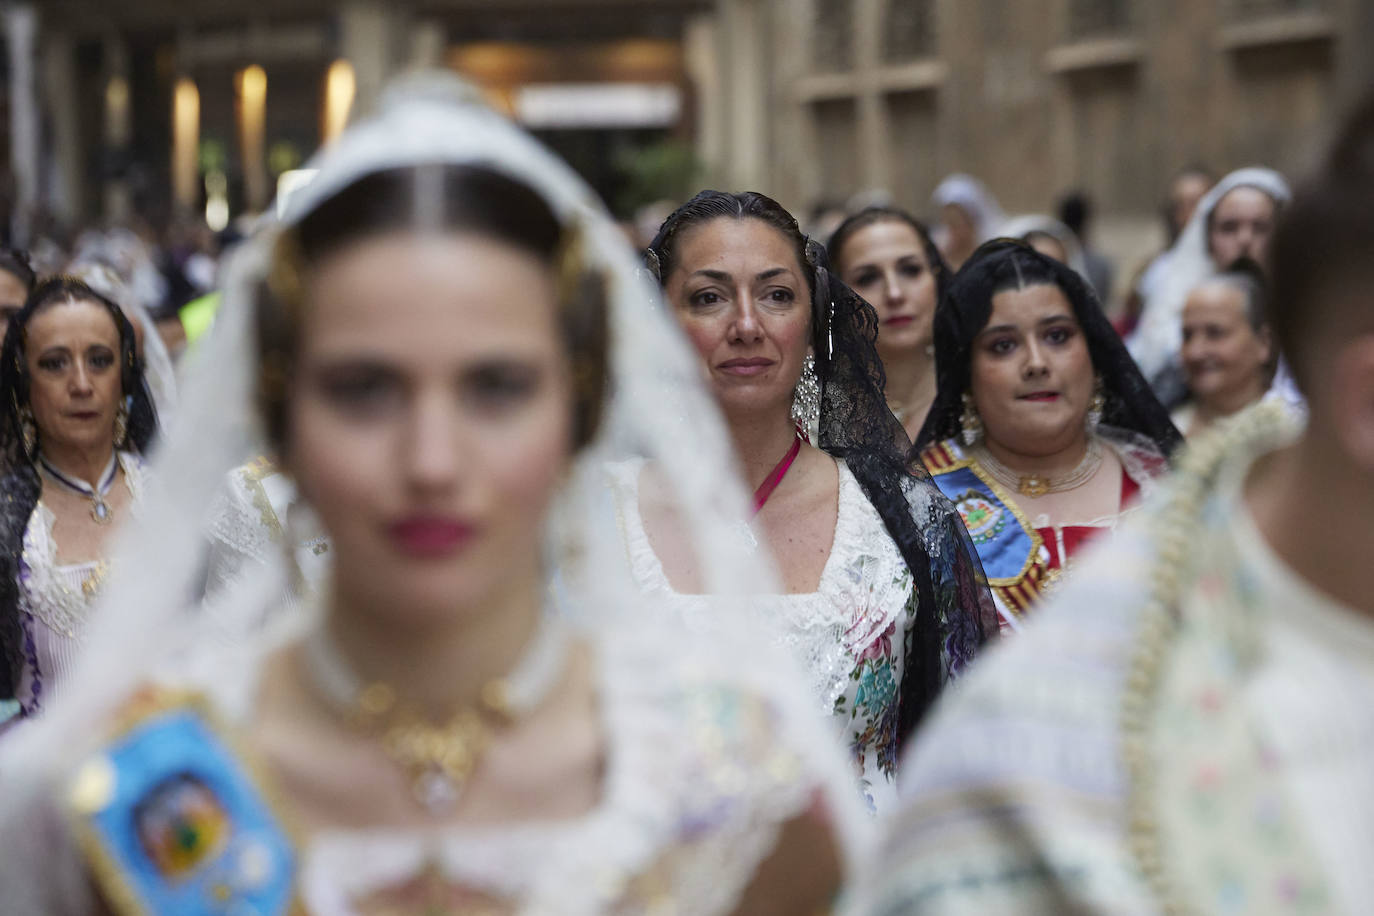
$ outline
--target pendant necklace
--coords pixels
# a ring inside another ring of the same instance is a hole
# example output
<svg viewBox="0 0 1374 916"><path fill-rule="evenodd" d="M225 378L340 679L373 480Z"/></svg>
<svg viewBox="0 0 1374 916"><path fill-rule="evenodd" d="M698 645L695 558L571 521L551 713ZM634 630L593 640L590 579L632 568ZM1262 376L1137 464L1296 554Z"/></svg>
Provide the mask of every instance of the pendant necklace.
<svg viewBox="0 0 1374 916"><path fill-rule="evenodd" d="M357 729L378 738L386 755L404 770L410 782L413 797L431 816L438 817L451 813L491 739L493 727L509 726L531 712L548 698L567 665L571 641L569 625L562 620L542 612L534 634L514 668L507 675L489 680L480 690L477 703L437 723L397 695L394 688L383 682L364 683L353 671L323 627L316 628L302 644L306 675L321 695Z"/></svg>
<svg viewBox="0 0 1374 916"><path fill-rule="evenodd" d="M108 525L112 519L113 513L105 498L112 487L116 478L118 466L116 454L112 453L107 466L101 477L99 487L93 487L87 482L64 474L49 462L41 453L38 457L38 462L42 470L54 480L71 491L86 497L91 501L91 517L97 524Z"/></svg>
<svg viewBox="0 0 1374 916"><path fill-rule="evenodd" d="M974 457L993 478L1003 485L1031 498L1036 498L1049 494L1075 489L1090 480L1100 467L1103 460L1101 447L1096 439L1091 439L1083 458L1074 469L1060 477L1037 473L1023 474L1010 468L998 460L982 445L974 449Z"/></svg>

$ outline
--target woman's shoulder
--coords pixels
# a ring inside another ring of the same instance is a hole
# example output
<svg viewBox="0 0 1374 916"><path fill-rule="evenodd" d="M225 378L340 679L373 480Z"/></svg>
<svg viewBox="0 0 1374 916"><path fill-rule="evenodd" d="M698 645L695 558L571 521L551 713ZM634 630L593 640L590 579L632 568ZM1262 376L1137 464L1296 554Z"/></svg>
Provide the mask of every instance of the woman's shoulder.
<svg viewBox="0 0 1374 916"><path fill-rule="evenodd" d="M1155 484L1167 476L1171 469L1170 460L1152 440L1131 431L1103 425L1098 427L1097 437L1110 448L1119 461L1125 474L1147 495L1153 490Z"/></svg>

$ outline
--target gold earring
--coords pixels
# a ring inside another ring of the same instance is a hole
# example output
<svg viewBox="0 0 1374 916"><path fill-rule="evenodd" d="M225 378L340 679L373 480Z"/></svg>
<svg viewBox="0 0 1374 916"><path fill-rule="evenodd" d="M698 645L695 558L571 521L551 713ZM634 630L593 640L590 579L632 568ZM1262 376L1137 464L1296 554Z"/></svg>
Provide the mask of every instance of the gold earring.
<svg viewBox="0 0 1374 916"><path fill-rule="evenodd" d="M983 435L983 425L970 392L962 395L963 410L960 416L961 436L963 443L967 446L973 446Z"/></svg>
<svg viewBox="0 0 1374 916"><path fill-rule="evenodd" d="M1102 422L1105 405L1104 386L1101 377L1097 376L1095 382L1094 393L1091 399L1086 419L1087 427L1089 434L1093 433Z"/></svg>
<svg viewBox="0 0 1374 916"><path fill-rule="evenodd" d="M115 415L114 422L113 437L114 445L117 450L123 450L127 447L129 413L127 404L121 403Z"/></svg>
<svg viewBox="0 0 1374 916"><path fill-rule="evenodd" d="M31 410L27 405L19 409L19 418L22 444L26 457L32 459L37 453L38 430Z"/></svg>

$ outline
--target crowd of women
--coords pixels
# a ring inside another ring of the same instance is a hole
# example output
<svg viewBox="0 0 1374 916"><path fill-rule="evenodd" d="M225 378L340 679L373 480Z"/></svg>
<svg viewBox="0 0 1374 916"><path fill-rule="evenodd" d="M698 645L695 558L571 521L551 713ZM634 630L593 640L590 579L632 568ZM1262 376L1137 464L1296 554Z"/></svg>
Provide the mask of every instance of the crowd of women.
<svg viewBox="0 0 1374 916"><path fill-rule="evenodd" d="M1083 245L1058 219L1006 216L978 181L957 175L936 189L937 230L893 206L862 207L820 241L763 193L703 191L675 210L638 254L568 167L459 84L431 74L402 82L312 164L315 173L227 260L214 325L176 366L118 270L87 262L38 278L21 252L0 255L0 302L6 310L0 413L0 896L5 913L627 913L1358 912L1374 891L1364 859L1374 851L1374 611L1358 570L1370 551L1374 484L1374 100L1352 114L1321 168L1295 191L1271 169L1179 174L1171 193L1175 240L1135 280L1136 305L1114 326L1103 311Z"/></svg>

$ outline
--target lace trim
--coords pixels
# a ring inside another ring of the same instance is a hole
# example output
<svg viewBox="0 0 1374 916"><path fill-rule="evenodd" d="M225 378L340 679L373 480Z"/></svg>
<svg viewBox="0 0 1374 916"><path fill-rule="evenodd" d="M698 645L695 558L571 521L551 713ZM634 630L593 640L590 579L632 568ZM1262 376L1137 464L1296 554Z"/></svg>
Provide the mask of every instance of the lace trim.
<svg viewBox="0 0 1374 916"><path fill-rule="evenodd" d="M873 506L844 462L838 459L838 509L832 548L814 593L760 596L755 607L782 628L780 640L800 660L823 712L830 714L836 702L850 687L850 675L857 662L904 614L914 620L913 576ZM630 461L614 466L610 472L615 483L628 559L636 585L648 593L667 595L676 607L690 617L710 612L711 596L679 593L673 589L647 535L639 509L638 488L643 461ZM940 514L923 483L912 478L905 488L919 524Z"/></svg>
<svg viewBox="0 0 1374 916"><path fill-rule="evenodd" d="M763 692L750 692L735 673L704 672L701 653L683 652L675 639L669 656L661 633L629 625L595 643L603 724L609 741L603 796L591 813L575 819L486 828L448 828L430 831L325 831L313 838L306 851L301 884L311 911L349 914L355 901L400 886L433 867L455 885L520 903L519 912L568 914L637 913L666 894L684 914L717 914L731 911L762 860L774 849L781 824L805 812L820 782L779 727L779 710Z"/></svg>
<svg viewBox="0 0 1374 916"><path fill-rule="evenodd" d="M59 566L57 561L58 545L54 533L55 515L39 500L24 533L20 573L20 608L51 629L71 639L79 640L90 611L99 593L102 560ZM118 456L133 515L137 516L144 489L144 470L142 460L134 453L119 451ZM82 583L73 589L75 581Z"/></svg>

